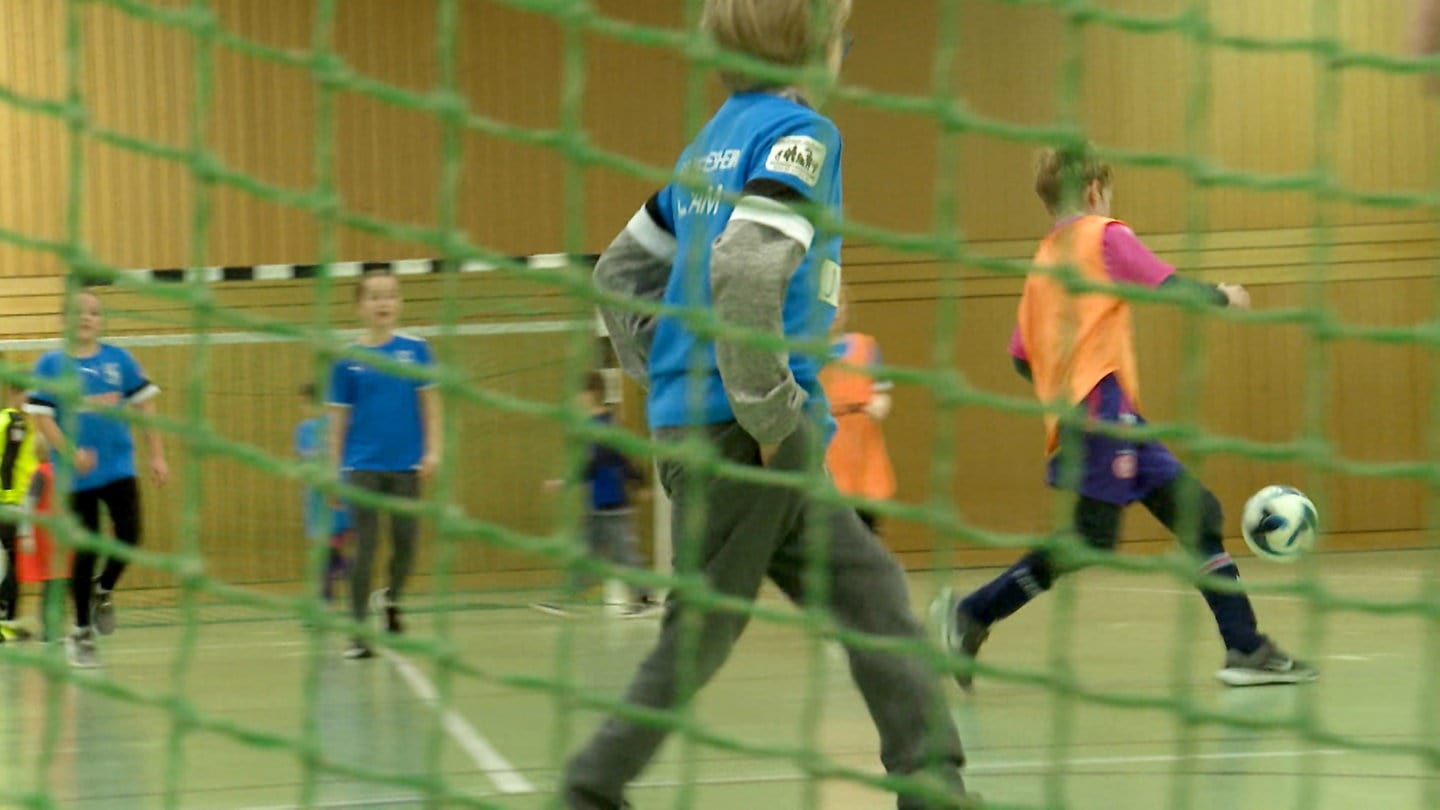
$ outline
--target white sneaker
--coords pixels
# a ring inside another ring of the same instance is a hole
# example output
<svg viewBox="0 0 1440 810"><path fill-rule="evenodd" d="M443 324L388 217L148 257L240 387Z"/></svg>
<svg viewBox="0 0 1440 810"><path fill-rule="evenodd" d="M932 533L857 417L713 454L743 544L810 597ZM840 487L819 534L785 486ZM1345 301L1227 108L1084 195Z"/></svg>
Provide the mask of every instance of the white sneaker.
<svg viewBox="0 0 1440 810"><path fill-rule="evenodd" d="M95 632L93 628L75 628L66 640L67 657L71 666L78 668L94 668L100 665L95 637Z"/></svg>

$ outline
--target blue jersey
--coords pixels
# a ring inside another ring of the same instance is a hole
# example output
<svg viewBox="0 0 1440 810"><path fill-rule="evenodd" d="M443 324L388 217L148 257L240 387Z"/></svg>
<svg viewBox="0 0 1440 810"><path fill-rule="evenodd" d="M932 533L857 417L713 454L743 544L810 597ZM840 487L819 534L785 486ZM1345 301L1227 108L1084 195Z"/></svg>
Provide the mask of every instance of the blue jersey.
<svg viewBox="0 0 1440 810"><path fill-rule="evenodd" d="M342 467L348 470L384 471L407 471L417 469L423 455L425 437L419 392L434 383L377 369L360 360L342 358L333 365L329 398L330 404L350 408L349 423L343 440ZM385 344L375 347L352 346L387 358L392 362L423 367L433 364L430 349L426 340L396 334Z"/></svg>
<svg viewBox="0 0 1440 810"><path fill-rule="evenodd" d="M312 538L350 530L349 512L343 507L328 508L328 495L307 487L302 501L306 535ZM328 440L329 420L324 415L302 421L296 428L294 439L296 455L308 460L323 455Z"/></svg>
<svg viewBox="0 0 1440 810"><path fill-rule="evenodd" d="M682 155L676 167L676 180L656 196L659 224L677 238L676 256L663 299L670 306L711 308L710 246L726 228L738 198L749 183L778 184L838 216L841 206L840 135L831 121L799 101L771 93L750 92L731 95ZM650 355L648 412L651 428L725 422L734 418L718 369L713 339L697 335L678 318L659 318ZM838 300L840 240L838 233L817 232L803 261L790 280L782 307L785 336L825 342ZM791 350L788 363L797 383L809 394L808 410L820 421L830 419L817 374L826 359Z"/></svg>
<svg viewBox="0 0 1440 810"><path fill-rule="evenodd" d="M613 448L598 443L591 445L584 475L590 491L590 508L594 511L625 509L629 504L627 485L631 482L639 482L643 479L639 472L624 454ZM607 412L592 417L597 424L608 427L613 424L613 416Z"/></svg>
<svg viewBox="0 0 1440 810"><path fill-rule="evenodd" d="M43 380L78 379L82 395L79 401L64 398L41 383L29 395L26 411L53 416L63 431L70 426L68 408L78 405L70 441L73 447L89 449L96 454L96 467L88 473L74 478L74 491L91 490L135 475L134 446L130 425L114 411L118 407L140 403L158 394L160 389L148 380L140 366L128 351L117 346L102 343L91 357L72 357L59 350L46 353L37 362L33 375Z"/></svg>

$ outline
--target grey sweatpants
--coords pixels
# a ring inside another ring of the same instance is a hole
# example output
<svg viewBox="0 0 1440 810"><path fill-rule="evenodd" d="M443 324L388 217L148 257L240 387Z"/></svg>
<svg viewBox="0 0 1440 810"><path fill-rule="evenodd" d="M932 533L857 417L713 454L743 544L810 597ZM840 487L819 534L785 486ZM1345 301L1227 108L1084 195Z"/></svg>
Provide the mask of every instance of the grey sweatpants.
<svg viewBox="0 0 1440 810"><path fill-rule="evenodd" d="M633 526L634 510L629 508L587 511L585 518L584 533L588 551L591 557L632 568L643 568L644 564L637 549L637 542ZM579 594L592 585L596 578L593 574L577 570L571 575L567 584L567 592L572 596ZM649 588L635 584L632 588L638 598L649 597Z"/></svg>
<svg viewBox="0 0 1440 810"><path fill-rule="evenodd" d="M699 542L699 549L676 550L677 571L687 558L696 560L710 588L721 594L753 601L767 576L795 603L806 603L806 528L817 520L828 520L830 536L825 562L827 608L842 627L872 635L920 640L924 631L910 609L906 578L896 561L850 509L809 503L801 491L709 476L696 488L695 478L706 474L676 462L663 462L659 476L674 504L673 521L676 544ZM879 732L882 763L891 774L927 772L961 796L963 752L934 673L913 657L900 653L846 648L851 672ZM712 610L700 612L698 635L690 640L695 658L686 662L687 684L679 681L682 620L689 609L682 596L673 593L657 645L639 667L624 700L635 706L668 710L686 703L720 668L747 624L746 615ZM669 729L611 716L567 766L562 787L565 805L573 810L615 810L622 807L624 787L644 770L666 737ZM758 465L758 445L737 423L706 427L719 455L731 462ZM770 467L797 471L806 467L808 427L787 438ZM687 536L687 515L697 506L704 500L705 525L700 537ZM904 795L897 804L903 810L933 806ZM658 432L660 440L679 440L683 430Z"/></svg>
<svg viewBox="0 0 1440 810"><path fill-rule="evenodd" d="M363 622L367 616L372 576L372 567L377 549L380 524L380 511L361 504L349 504L355 528L356 547L352 565L350 594L353 619ZM404 584L413 567L417 541L418 525L414 517L391 512L392 548L389 569L389 597L397 602L402 594ZM348 481L356 487L380 494L410 498L418 498L419 490L418 474L414 472L365 471L358 470L348 473Z"/></svg>

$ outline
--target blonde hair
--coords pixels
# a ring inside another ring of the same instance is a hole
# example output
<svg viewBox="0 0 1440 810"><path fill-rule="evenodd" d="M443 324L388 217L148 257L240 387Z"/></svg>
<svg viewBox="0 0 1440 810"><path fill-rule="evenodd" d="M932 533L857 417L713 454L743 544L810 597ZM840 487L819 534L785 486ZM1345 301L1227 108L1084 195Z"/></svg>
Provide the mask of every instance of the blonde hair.
<svg viewBox="0 0 1440 810"><path fill-rule="evenodd" d="M1112 167L1095 156L1092 146L1087 143L1082 145L1043 150L1037 155L1035 189L1049 211L1056 212L1076 202L1092 183L1098 182L1103 190L1110 187L1112 176Z"/></svg>
<svg viewBox="0 0 1440 810"><path fill-rule="evenodd" d="M779 65L793 67L802 65L814 54L841 36L850 16L852 0L705 0L700 26L724 50L743 54ZM722 69L719 74L727 86L736 89L765 83L740 71ZM828 13L816 13L821 2L829 6Z"/></svg>

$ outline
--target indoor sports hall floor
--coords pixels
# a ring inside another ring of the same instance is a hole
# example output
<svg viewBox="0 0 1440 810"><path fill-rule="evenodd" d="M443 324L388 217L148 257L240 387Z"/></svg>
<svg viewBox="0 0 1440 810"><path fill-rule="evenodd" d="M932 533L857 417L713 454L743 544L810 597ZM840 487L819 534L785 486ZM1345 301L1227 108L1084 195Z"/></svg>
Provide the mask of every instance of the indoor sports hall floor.
<svg viewBox="0 0 1440 810"><path fill-rule="evenodd" d="M314 788L314 807L424 807L415 787L367 782L365 776L426 774L436 767L456 791L517 810L543 807L556 776L557 698L534 690L457 676L446 712L429 703L436 687L429 662L416 653L361 662L341 661L339 638L327 640L322 658L312 658L312 639L294 621L233 614L212 607L201 617L184 689L204 717L259 733L297 737L310 720L325 758L348 766L349 775L323 774ZM1184 725L1170 711L1076 703L1071 711L1041 688L990 680L969 698L946 686L971 755L970 784L989 798L1010 804L1108 810L1305 808L1327 810L1435 808L1440 772L1414 755L1346 752L1334 742L1307 741L1291 731ZM1068 655L1085 689L1144 699L1189 689L1197 707L1261 721L1306 712L1324 731L1388 747L1437 741L1436 633L1417 617L1338 613L1327 616L1323 644L1313 651L1324 675L1312 686L1226 691L1212 681L1218 650L1200 600L1160 576L1094 570L1079 577ZM159 705L141 705L90 686L61 686L56 692L55 746L47 787L60 808L104 809L165 807L167 779L176 785L174 808L280 808L301 806L302 763L296 752L200 729L184 736L178 777L167 776L176 714ZM574 681L583 688L617 693L651 640L657 624L596 615L564 621L526 610L524 593L476 595L472 608L450 614L459 653L465 664L501 675L554 674L561 644L572 644ZM756 745L798 745L811 662L801 631L756 621L698 709L709 730ZM804 808L807 784L787 762L696 746L688 769L683 746L671 745L630 796L640 810L675 806L682 778L695 783L694 809ZM174 609L132 608L104 647L103 677L139 692L162 694L171 689L184 627ZM42 676L11 661L0 667L0 791L34 790L48 696ZM1325 583L1343 595L1395 602L1414 599L1439 561L1433 551L1323 555L1316 566ZM876 739L838 653L822 652L824 720L815 738L827 758L874 771ZM1006 667L1045 667L1051 659L1055 593L996 630L984 661ZM1278 596L1256 600L1263 627L1303 652L1303 602ZM892 799L853 784L826 781L815 806L834 809L894 807ZM1251 561L1245 570L1251 582L1276 581L1296 572ZM913 575L917 608L940 582L932 573ZM318 698L308 707L302 684L313 660ZM957 573L956 585L969 588L992 571ZM576 740L596 719L579 713L571 732ZM416 616L414 636L424 638L431 620ZM1069 727L1069 747L1057 747L1057 728ZM1177 679L1177 651L1193 658Z"/></svg>

